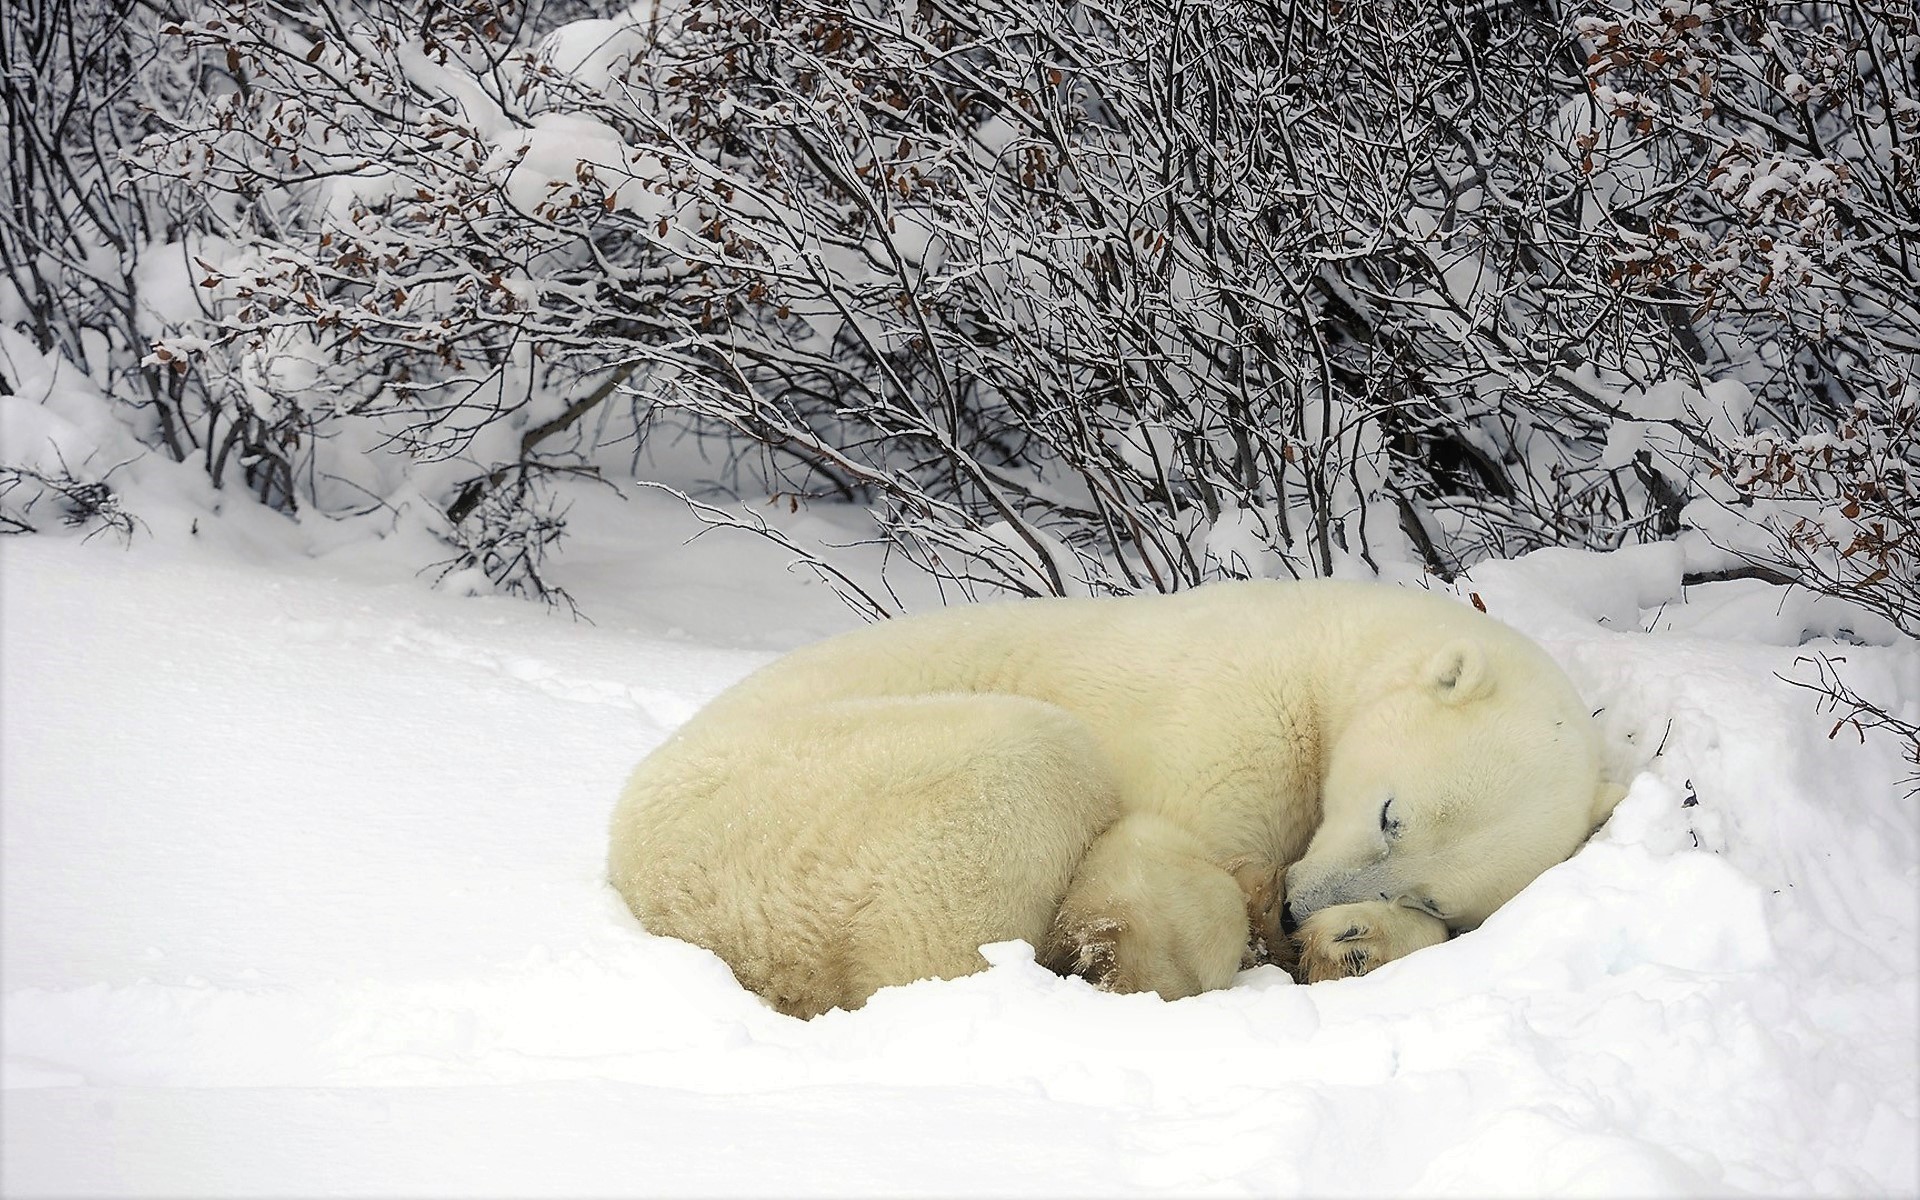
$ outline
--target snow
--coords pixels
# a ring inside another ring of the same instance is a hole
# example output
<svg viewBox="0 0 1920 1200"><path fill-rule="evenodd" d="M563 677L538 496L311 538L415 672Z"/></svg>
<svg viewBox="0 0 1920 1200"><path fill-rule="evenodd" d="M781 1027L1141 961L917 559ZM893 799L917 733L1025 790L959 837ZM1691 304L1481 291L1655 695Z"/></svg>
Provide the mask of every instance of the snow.
<svg viewBox="0 0 1920 1200"><path fill-rule="evenodd" d="M288 551L235 514L214 518L168 492L131 545L44 536L0 543L0 982L4 982L0 1191L44 1195L1493 1195L1912 1194L1920 1189L1920 809L1901 792L1896 748L1843 733L1783 680L1809 652L1842 653L1862 684L1920 708L1920 649L1826 642L1844 623L1752 580L1682 590L1683 554L1669 546L1598 555L1555 550L1478 568L1462 589L1550 647L1597 709L1628 796L1597 839L1472 933L1359 979L1301 988L1271 967L1244 973L1233 988L1179 1002L1102 994L1039 969L1024 944L991 946L985 974L882 991L865 1009L803 1023L771 1013L704 950L643 933L602 880L605 819L625 771L701 703L775 652L846 627L855 619L823 588L742 534L700 538L667 497L579 498L574 541L555 570L593 623L507 599L428 588L406 528L381 541L301 526L309 552ZM803 541L850 541L846 514L816 508L784 526Z"/></svg>
<svg viewBox="0 0 1920 1200"><path fill-rule="evenodd" d="M584 87L600 91L611 90L635 61L644 54L649 42L646 26L653 14L643 11L651 5L635 5L616 19L597 18L577 20L561 27L542 39L539 53L555 70L571 76Z"/></svg>
<svg viewBox="0 0 1920 1200"><path fill-rule="evenodd" d="M517 129L498 145L483 170L506 171L505 192L517 209L531 213L543 204L562 204L585 178L596 178L614 198L612 207L624 209L645 218L657 218L669 210L665 200L645 188L641 170L618 133L604 123L590 117L564 113L543 113L532 117L529 128Z"/></svg>

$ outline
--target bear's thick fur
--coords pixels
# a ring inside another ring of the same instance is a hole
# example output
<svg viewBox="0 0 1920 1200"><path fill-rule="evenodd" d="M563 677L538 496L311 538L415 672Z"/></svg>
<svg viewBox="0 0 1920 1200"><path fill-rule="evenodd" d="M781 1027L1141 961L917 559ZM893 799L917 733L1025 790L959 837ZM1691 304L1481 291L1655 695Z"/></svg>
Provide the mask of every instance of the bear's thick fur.
<svg viewBox="0 0 1920 1200"><path fill-rule="evenodd" d="M1277 940L1281 889L1300 924L1301 974L1310 979L1356 974L1473 925L1580 844L1618 793L1602 786L1590 716L1557 665L1525 637L1455 600L1373 583L1262 581L1213 585L1177 595L979 604L876 624L785 655L720 696L640 763L613 815L609 877L646 929L712 948L747 987L795 1016L859 1006L879 987L978 970L982 943L1025 938L1049 965L1114 989L1181 997L1229 983L1253 941Z"/></svg>

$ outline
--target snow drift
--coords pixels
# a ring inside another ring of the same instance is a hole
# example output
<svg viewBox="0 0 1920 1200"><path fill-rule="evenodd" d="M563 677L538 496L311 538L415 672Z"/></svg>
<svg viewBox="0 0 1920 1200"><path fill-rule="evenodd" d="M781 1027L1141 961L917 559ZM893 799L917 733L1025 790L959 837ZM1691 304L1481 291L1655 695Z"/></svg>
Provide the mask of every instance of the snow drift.
<svg viewBox="0 0 1920 1200"><path fill-rule="evenodd" d="M1356 980L1302 988L1271 967L1187 1002L1105 994L1037 968L1024 944L993 946L985 974L882 991L864 1011L791 1021L744 993L710 953L643 933L603 882L604 823L623 772L699 704L773 652L852 622L822 588L712 539L671 551L677 508L642 500L641 538L572 547L565 582L597 625L496 598L463 598L382 580L406 554L362 543L315 559L194 545L168 528L125 553L46 537L3 544L4 932L4 1189L11 1194L84 1195L1568 1194L1911 1193L1919 1189L1920 827L1893 747L1839 731L1779 676L1823 648L1909 709L1920 706L1920 650L1828 642L1824 615L1758 583L1679 589L1679 556L1659 548L1604 556L1552 551L1478 568L1466 587L1557 655L1598 710L1629 795L1604 831L1475 932Z"/></svg>

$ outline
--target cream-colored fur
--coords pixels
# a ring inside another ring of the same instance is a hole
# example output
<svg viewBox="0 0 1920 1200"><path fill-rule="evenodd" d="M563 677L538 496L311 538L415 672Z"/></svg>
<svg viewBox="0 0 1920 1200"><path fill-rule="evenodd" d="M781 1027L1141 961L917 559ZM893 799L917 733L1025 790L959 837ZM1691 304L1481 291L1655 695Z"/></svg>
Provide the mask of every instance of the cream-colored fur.
<svg viewBox="0 0 1920 1200"><path fill-rule="evenodd" d="M1374 584L1226 583L1172 596L1030 601L963 607L874 625L789 654L725 692L638 766L612 818L611 880L647 929L714 949L746 986L796 1016L861 1005L880 986L979 970L981 943L1025 938L1046 963L1114 989L1182 996L1226 984L1254 944L1279 942L1280 873L1287 869L1288 902L1311 930L1367 925L1309 973L1352 975L1472 924L1574 848L1594 823L1598 759L1586 710L1552 661L1522 636L1452 600ZM1376 818L1391 793L1391 831Z"/></svg>

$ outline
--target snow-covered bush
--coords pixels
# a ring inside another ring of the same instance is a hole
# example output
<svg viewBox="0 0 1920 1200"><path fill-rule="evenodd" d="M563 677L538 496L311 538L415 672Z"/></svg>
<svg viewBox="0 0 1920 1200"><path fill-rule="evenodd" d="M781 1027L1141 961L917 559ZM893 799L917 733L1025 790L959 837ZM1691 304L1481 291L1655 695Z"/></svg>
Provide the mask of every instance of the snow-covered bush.
<svg viewBox="0 0 1920 1200"><path fill-rule="evenodd" d="M466 473L427 473L456 525L509 477L601 465L592 453L664 411L764 448L756 483L864 501L911 561L959 581L1029 592L1182 587L1216 575L1329 573L1342 556L1414 552L1443 573L1476 556L1567 542L1601 545L1672 532L1684 488L1641 454L1615 463L1603 455L1617 379L1663 366L1673 339L1659 308L1637 303L1597 250L1611 230L1556 115L1559 31L1524 14L1476 15L1433 2L1274 10L1252 3L1108 10L1021 0L965 7L716 0L573 23L537 43L503 3L436 6L420 20L399 0L287 22L253 0L219 0L168 30L223 63L235 80L152 145L149 166L214 194L223 252L202 259L226 332L216 345L159 348L310 432L351 422L376 428L419 460L462 459Z"/></svg>
<svg viewBox="0 0 1920 1200"><path fill-rule="evenodd" d="M907 560L964 585L1033 593L1177 588L1222 575L1328 574L1349 559L1409 558L1437 572L1544 544L1615 545L1698 529L1781 577L1854 599L1911 631L1914 457L1916 40L1910 7L1688 3L1478 11L1430 0L1101 7L1032 0L843 5L819 0L674 0L598 17L504 1L315 3L294 14L265 0L207 0L160 21L169 54L133 73L156 81L75 160L109 178L115 144L141 140L131 214L171 213L163 234L113 243L168 249L193 284L119 334L149 441L221 478L236 468L269 503L340 511L405 494L436 507L457 566L542 595L560 477L632 477L638 447L663 426L719 440L720 489L863 503ZM45 260L8 243L20 325L87 307L30 272ZM67 126L33 145L86 141Z"/></svg>
<svg viewBox="0 0 1920 1200"><path fill-rule="evenodd" d="M446 511L442 531L461 566L483 568L498 586L558 597L539 574L542 553L561 527L531 499L549 491L536 476L559 467L542 446L591 407L570 402L567 385L602 364L622 307L644 314L655 291L601 262L574 211L592 178L593 143L576 145L544 121L543 68L528 46L523 17L505 4L318 6L302 21L265 2L217 0L161 27L189 57L223 63L227 83L170 112L171 129L142 143L137 161L148 177L192 180L208 232L195 256L199 286L220 317L217 337L157 340L152 359L183 368L275 432L270 458L309 502L332 512L405 490L425 492Z"/></svg>
<svg viewBox="0 0 1920 1200"><path fill-rule="evenodd" d="M1671 308L1690 345L1698 376L1739 382L1738 410L1688 407L1690 443L1676 458L1699 500L1686 511L1690 522L1776 579L1848 600L1910 635L1920 634L1920 18L1911 2L1879 4L1666 1L1602 6L1576 20L1597 120L1583 139L1591 163L1611 164L1633 179L1638 195L1614 256L1618 273ZM1812 681L1850 721L1891 728L1909 740L1911 760L1920 768L1920 730L1854 693L1831 663L1821 661Z"/></svg>
<svg viewBox="0 0 1920 1200"><path fill-rule="evenodd" d="M147 9L124 0L85 5L59 0L18 0L0 23L0 106L5 107L7 200L0 208L0 323L26 337L0 346L0 397L17 406L47 403L24 389L46 360L77 373L108 398L139 439L181 461L237 437L233 415L207 399L200 380L147 359L155 336L202 328L204 317L188 296L184 240L193 208L182 181L167 178L135 188L120 152L154 129L153 110L172 105L199 85L199 72L158 52ZM115 464L94 461L99 446L66 448L44 437L41 421L9 419L0 470L0 530L38 529L51 510L93 525L95 516L124 533L129 528L103 475Z"/></svg>
<svg viewBox="0 0 1920 1200"><path fill-rule="evenodd" d="M1703 457L1733 492L1725 498L1771 535L1771 548L1730 532L1752 554L1769 557L1794 581L1865 604L1909 633L1920 631L1920 437L1920 71L1920 23L1912 4L1665 3L1611 8L1578 19L1594 106L1614 125L1585 135L1590 153L1639 167L1635 225L1622 232L1615 268L1646 291L1683 308L1701 375L1740 379L1753 397L1738 423L1699 421Z"/></svg>
<svg viewBox="0 0 1920 1200"><path fill-rule="evenodd" d="M1899 375L1882 369L1903 358L1908 380L1920 345L1920 265L1913 256L1920 168L1920 22L1911 3L1872 4L1663 1L1659 6L1631 5L1580 18L1575 26L1589 52L1586 70L1594 105L1619 123L1593 149L1618 162L1635 155L1644 166L1636 254L1621 253L1619 269L1655 287L1680 286L1694 305L1688 319L1716 340L1717 358L1738 362L1730 347L1781 342L1758 383L1776 404L1826 403L1835 414L1866 394L1901 394Z"/></svg>
<svg viewBox="0 0 1920 1200"><path fill-rule="evenodd" d="M665 106L694 120L672 141L681 161L727 174L708 205L753 253L730 256L748 302L773 306L778 322L731 323L716 351L737 375L680 402L795 452L846 484L882 488L893 533L919 561L1035 591L1184 586L1221 574L1329 573L1338 557L1409 543L1443 573L1467 558L1562 541L1606 545L1660 526L1667 497L1601 456L1609 397L1593 378L1660 352L1664 330L1604 277L1593 223L1555 209L1579 177L1553 146L1552 27L1517 14L1475 16L1441 4L1135 6L1124 10L1020 2L957 10L933 4L847 15L839 5L729 3L671 44L667 83L717 101Z"/></svg>

